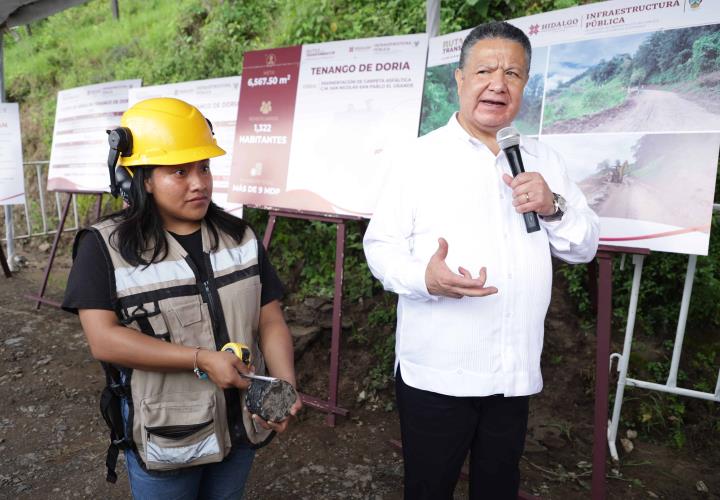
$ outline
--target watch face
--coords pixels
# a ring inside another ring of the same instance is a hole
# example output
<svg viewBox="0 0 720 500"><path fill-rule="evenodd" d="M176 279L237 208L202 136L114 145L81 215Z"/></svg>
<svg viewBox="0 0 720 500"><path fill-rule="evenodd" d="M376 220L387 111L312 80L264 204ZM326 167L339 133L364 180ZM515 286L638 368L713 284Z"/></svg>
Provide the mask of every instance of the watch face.
<svg viewBox="0 0 720 500"><path fill-rule="evenodd" d="M564 213L566 210L566 200L560 195L556 195L557 205L560 211Z"/></svg>

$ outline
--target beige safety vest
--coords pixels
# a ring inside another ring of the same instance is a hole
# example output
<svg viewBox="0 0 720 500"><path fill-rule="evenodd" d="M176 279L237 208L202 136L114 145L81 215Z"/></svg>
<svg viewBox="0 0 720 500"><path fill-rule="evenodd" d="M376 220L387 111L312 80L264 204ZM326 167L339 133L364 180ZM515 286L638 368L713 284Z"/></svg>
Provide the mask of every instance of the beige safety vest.
<svg viewBox="0 0 720 500"><path fill-rule="evenodd" d="M227 342L239 342L250 346L256 373L265 374L265 363L258 347L258 331L261 286L258 262L258 242L251 230L247 229L239 245L232 237L219 232L218 250L211 252L211 235L204 220L201 228L204 260L209 276L206 282L201 282L195 266L185 250L171 235L167 233L168 253L163 261L144 266L131 266L110 243L110 237L118 223L108 220L93 226L104 242L113 270L113 279L120 321L128 327L169 342L211 350L218 350ZM165 373L134 369L130 379L132 435L137 450L148 470L166 470L221 461L231 450L231 433L229 422L244 426L244 433L251 444L260 444L269 437L270 432L256 425L244 405L245 392L236 389L222 390L211 381L198 379L193 372ZM243 434L243 429L235 428L234 435Z"/></svg>

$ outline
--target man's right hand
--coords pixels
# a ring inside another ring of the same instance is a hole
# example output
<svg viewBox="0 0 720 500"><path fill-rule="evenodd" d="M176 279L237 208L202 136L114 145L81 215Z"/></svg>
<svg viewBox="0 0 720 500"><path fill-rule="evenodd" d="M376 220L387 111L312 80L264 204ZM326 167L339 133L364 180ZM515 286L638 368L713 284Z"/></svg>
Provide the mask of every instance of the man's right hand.
<svg viewBox="0 0 720 500"><path fill-rule="evenodd" d="M448 252L448 242L443 238L439 238L439 247L428 263L425 274L425 281L429 294L434 295L455 298L461 298L465 296L474 297L481 297L497 293L497 287L484 287L487 276L485 267L481 268L477 278L473 278L468 270L462 267L457 268L460 274L456 274L451 271L445 262Z"/></svg>
<svg viewBox="0 0 720 500"><path fill-rule="evenodd" d="M248 388L250 381L240 376L240 373L247 374L249 370L242 360L233 353L224 351L218 351L200 350L198 354L198 367L207 374L209 379L219 387L225 389L235 387L239 389L244 389Z"/></svg>

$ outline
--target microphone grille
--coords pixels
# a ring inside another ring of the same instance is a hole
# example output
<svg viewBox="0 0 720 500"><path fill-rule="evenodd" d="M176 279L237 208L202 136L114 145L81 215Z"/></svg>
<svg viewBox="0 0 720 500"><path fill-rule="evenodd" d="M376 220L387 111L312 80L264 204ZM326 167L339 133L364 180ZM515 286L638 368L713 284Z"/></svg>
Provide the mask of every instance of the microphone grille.
<svg viewBox="0 0 720 500"><path fill-rule="evenodd" d="M519 142L520 136L517 130L513 127L506 127L499 130L496 135L496 140L501 149L505 149L514 146L518 146Z"/></svg>

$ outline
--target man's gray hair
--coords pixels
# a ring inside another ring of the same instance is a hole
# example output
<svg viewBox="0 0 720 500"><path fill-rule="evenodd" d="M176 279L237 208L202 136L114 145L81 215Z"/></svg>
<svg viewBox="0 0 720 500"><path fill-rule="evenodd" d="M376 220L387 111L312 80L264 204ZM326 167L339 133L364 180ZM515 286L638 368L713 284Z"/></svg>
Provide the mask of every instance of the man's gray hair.
<svg viewBox="0 0 720 500"><path fill-rule="evenodd" d="M478 41L486 39L505 39L519 43L523 48L525 52L528 74L530 70L531 56L532 49L529 39L522 30L509 23L502 21L494 21L477 26L468 34L463 43L461 50L459 64L459 68L463 70L469 52Z"/></svg>

